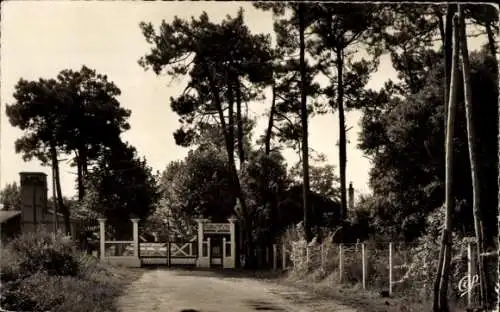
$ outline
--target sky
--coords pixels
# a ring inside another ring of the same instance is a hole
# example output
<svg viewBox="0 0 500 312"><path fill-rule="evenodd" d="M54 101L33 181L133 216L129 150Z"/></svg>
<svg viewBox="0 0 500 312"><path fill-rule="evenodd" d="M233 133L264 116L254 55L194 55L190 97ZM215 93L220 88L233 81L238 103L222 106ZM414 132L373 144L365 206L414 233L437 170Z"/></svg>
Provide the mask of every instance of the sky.
<svg viewBox="0 0 500 312"><path fill-rule="evenodd" d="M12 95L15 85L20 78L31 80L54 77L63 69L78 70L84 65L104 74L120 88L122 93L118 98L122 106L133 111L130 119L131 129L121 136L138 149L140 156L145 156L152 169L162 171L170 161L181 159L187 155L188 149L176 146L172 134L179 126L178 117L170 108L169 97L178 95L185 88L185 81L173 81L165 76L157 76L151 71L146 71L136 62L149 51L150 47L146 42L138 26L141 21L152 22L156 27L164 20L169 23L176 15L182 18L198 17L205 10L212 21L220 21L228 15L235 16L240 6L245 9L245 22L253 33L273 34L273 19L271 13L254 9L250 3L238 2L190 2L72 1L3 1L1 9L1 84L0 100L1 104L0 137L0 188L11 182L19 182L19 172L26 171L46 172L50 181L51 173L49 167L43 167L36 161L24 162L19 154L14 152L14 141L23 134L20 130L11 126L5 114L5 105L13 103ZM347 183L352 182L357 194L369 192L368 182L370 163L356 147L358 140L360 112L348 112L346 120L347 127L353 127L348 134L349 143L347 147ZM311 148L326 155L329 163L338 168L338 114L328 114L311 118L309 126L309 139ZM378 71L372 75L367 87L378 90L388 79L397 80L388 55L383 55ZM61 168L62 191L65 196L76 195L76 170L63 161ZM250 113L257 117L263 116L270 106L270 99L252 103ZM264 132L266 121L265 117L259 117L254 139ZM287 150L284 154L290 165L298 160L294 152ZM49 181L49 195L52 192Z"/></svg>

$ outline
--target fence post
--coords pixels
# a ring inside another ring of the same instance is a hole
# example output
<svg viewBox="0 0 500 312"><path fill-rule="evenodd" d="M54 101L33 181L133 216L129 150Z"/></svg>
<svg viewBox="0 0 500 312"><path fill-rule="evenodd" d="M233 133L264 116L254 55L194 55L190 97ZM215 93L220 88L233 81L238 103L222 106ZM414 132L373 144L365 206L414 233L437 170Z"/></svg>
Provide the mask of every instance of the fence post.
<svg viewBox="0 0 500 312"><path fill-rule="evenodd" d="M343 246L341 242L339 245L339 282L342 283L343 279Z"/></svg>
<svg viewBox="0 0 500 312"><path fill-rule="evenodd" d="M363 267L363 289L366 289L366 248L364 243L362 244L361 245L361 260Z"/></svg>
<svg viewBox="0 0 500 312"><path fill-rule="evenodd" d="M277 267L277 245L275 244L273 244L273 270L276 271Z"/></svg>
<svg viewBox="0 0 500 312"><path fill-rule="evenodd" d="M286 270L286 245L283 241L282 246L282 266L283 270Z"/></svg>
<svg viewBox="0 0 500 312"><path fill-rule="evenodd" d="M99 221L100 233L100 258L102 261L105 257L105 223L106 219L104 218L99 218L98 221Z"/></svg>
<svg viewBox="0 0 500 312"><path fill-rule="evenodd" d="M467 248L468 264L468 271L467 275L468 279L468 283L467 287L468 291L467 296L467 300L468 306L471 306L473 302L473 292L475 276L476 272L475 273L476 263L476 256L472 247L472 245L469 241Z"/></svg>
<svg viewBox="0 0 500 312"><path fill-rule="evenodd" d="M392 271L393 267L392 260L392 243L389 243L389 296L392 296Z"/></svg>

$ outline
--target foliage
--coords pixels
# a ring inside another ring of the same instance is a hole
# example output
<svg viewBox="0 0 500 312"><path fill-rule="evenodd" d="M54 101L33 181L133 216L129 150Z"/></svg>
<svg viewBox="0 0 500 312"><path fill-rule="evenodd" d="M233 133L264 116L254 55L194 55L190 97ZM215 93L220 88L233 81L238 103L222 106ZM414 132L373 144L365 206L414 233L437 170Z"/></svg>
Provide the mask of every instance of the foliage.
<svg viewBox="0 0 500 312"><path fill-rule="evenodd" d="M310 189L311 191L322 195L332 200L338 201L340 197L338 185L339 179L335 172L335 166L328 164L325 154L320 154L316 157L313 157L310 153L310 164L309 168L310 184ZM289 175L295 185L300 184L301 182L301 177L302 173L301 162L299 161L290 168Z"/></svg>
<svg viewBox="0 0 500 312"><path fill-rule="evenodd" d="M416 238L424 230L425 219L428 214L441 205L443 201L444 173L442 169L444 165L443 95L441 80L443 67L435 64L426 81L426 86L416 94L400 98L391 96L390 85L369 100L371 104L366 106L363 117L360 147L373 159L374 166L370 173L370 183L374 191L374 196L371 204L379 212L377 217L385 226L393 227L408 240ZM495 87L496 75L491 72L489 56L475 53L471 55L473 103L484 103L477 106L477 116L481 116L476 125L482 141L480 154L483 160L481 170L489 186L483 195L484 213L491 213L486 207L496 204L496 198L489 192L499 188L493 177L496 171L491 165L496 162L496 143L489 141L490 135L498 131L496 109L498 93ZM463 104L458 105L455 150L456 159L454 173L460 183L455 186L456 200L458 204L456 220L457 229L462 233L468 233L471 229L471 202L470 171L468 164L468 156ZM494 232L492 223L489 224L490 238ZM484 89L485 83L493 87Z"/></svg>
<svg viewBox="0 0 500 312"><path fill-rule="evenodd" d="M2 308L13 311L32 311L36 312L55 311L83 312L116 311L115 298L122 293L123 287L133 276L129 273L113 268L105 266L96 259L75 253L73 247L66 237L59 234L55 237L48 233L40 232L36 234L25 234L18 238L2 249L1 266L1 294Z"/></svg>
<svg viewBox="0 0 500 312"><path fill-rule="evenodd" d="M189 23L176 17L171 24L163 22L157 35L151 23L141 23L141 28L148 43L155 47L144 57L138 62L145 68L151 68L158 74L165 68L168 74L175 77L189 73L191 79L182 95L177 98L171 98L172 109L181 117L181 128L174 133L177 144L184 146L190 145L195 138L202 132L204 127L215 120L215 124L221 126L225 125L225 120L221 120L221 110L225 111L229 106L228 119L228 127L222 131L234 131L235 124L231 123L234 102L237 92L241 92L241 101L247 102L257 98L259 92L258 87L269 80L271 53L269 46L269 36L251 34L248 28L243 22L243 10L240 10L235 18L228 17L220 24L215 24L209 21L208 15L204 12L198 19L194 19ZM221 95L221 103L224 107L217 108L212 99L213 93L207 77L215 77L215 82ZM258 88L253 91L243 80ZM164 45L163 42L173 42L170 46ZM206 70L211 67L213 72Z"/></svg>
<svg viewBox="0 0 500 312"><path fill-rule="evenodd" d="M145 159L138 156L134 147L122 142L116 142L115 146L100 156L97 164L89 174L86 182L87 192L81 203L84 209L90 210L106 218L115 229L117 235L128 237L130 229L130 218L135 217L144 220L151 213L159 197L157 178L147 164Z"/></svg>
<svg viewBox="0 0 500 312"><path fill-rule="evenodd" d="M263 243L270 243L279 231L283 229L282 221L279 217L276 207L277 201L288 187L289 183L286 170L286 165L283 156L278 152L272 152L268 155L260 151L251 151L247 162L240 172L240 178L243 190L248 199L248 207L250 218L252 222L253 236L256 241Z"/></svg>
<svg viewBox="0 0 500 312"><path fill-rule="evenodd" d="M60 72L56 79L40 79L36 81L29 81L22 79L16 84L14 95L15 103L6 107L6 113L12 126L18 127L25 132L24 136L16 140L15 146L16 152L23 154L23 159L27 161L35 157L44 165L48 164L59 153L75 153L75 162L78 166L78 187L80 198L83 194L83 177L86 172L89 160L95 159L100 152L114 142L119 136L121 132L127 130L130 126L126 121L131 112L120 107L116 97L120 94L120 90L113 83L108 81L105 75L98 74L84 65L80 71L64 70ZM51 148L55 149L55 154L52 154Z"/></svg>
<svg viewBox="0 0 500 312"><path fill-rule="evenodd" d="M216 146L209 144L207 140L204 145L190 151L184 160L170 163L161 175L160 181L161 199L156 207L155 211L149 220L149 228L152 229L156 227L155 231L161 229L170 231L176 237L185 235L185 230L189 233L193 231L194 219L198 217L210 218L215 222L225 222L233 212L235 201L235 197L231 190L230 180L231 174L227 165L227 159ZM159 233L161 237L169 233Z"/></svg>
<svg viewBox="0 0 500 312"><path fill-rule="evenodd" d="M3 210L21 210L21 202L20 185L19 187L15 181L14 183L10 183L5 186L1 191L0 189L0 202L3 206Z"/></svg>
<svg viewBox="0 0 500 312"><path fill-rule="evenodd" d="M60 233L56 235L46 232L32 233L28 232L21 235L9 242L7 249L10 255L2 265L7 265L7 271L1 270L12 278L23 278L36 272L44 272L49 275L68 276L76 276L78 273L78 258L74 256L73 248L75 247L70 237L64 236Z"/></svg>

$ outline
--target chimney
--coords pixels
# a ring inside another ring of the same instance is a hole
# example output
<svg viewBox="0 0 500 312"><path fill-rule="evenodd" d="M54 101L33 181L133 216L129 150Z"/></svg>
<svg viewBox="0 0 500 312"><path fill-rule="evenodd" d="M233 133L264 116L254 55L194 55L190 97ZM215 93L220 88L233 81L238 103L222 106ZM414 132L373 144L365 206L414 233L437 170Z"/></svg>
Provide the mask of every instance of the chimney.
<svg viewBox="0 0 500 312"><path fill-rule="evenodd" d="M348 190L348 209L350 209L352 211L354 208L354 189L352 183L353 182L350 182Z"/></svg>
<svg viewBox="0 0 500 312"><path fill-rule="evenodd" d="M43 224L44 220L44 216L47 206L47 178L45 173L37 172L20 172L20 176L21 208L21 213L22 227L27 231L34 230L39 227L39 224Z"/></svg>

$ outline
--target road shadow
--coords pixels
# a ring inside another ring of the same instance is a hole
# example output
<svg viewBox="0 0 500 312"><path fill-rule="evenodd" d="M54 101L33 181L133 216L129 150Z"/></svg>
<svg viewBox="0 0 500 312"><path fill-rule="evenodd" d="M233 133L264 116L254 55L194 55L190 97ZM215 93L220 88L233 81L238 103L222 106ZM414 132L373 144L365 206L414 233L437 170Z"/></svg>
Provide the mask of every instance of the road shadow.
<svg viewBox="0 0 500 312"><path fill-rule="evenodd" d="M238 278L247 279L270 280L283 278L286 274L281 270L258 270L236 269L207 268L185 267L170 267L157 265L157 266L150 265L141 269L143 270L164 270L172 272L180 276L207 276L223 278Z"/></svg>

